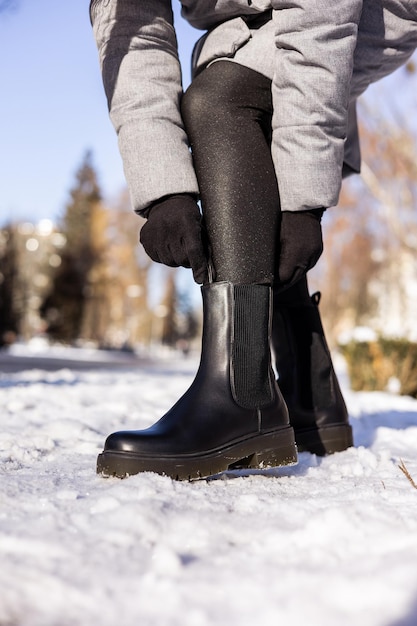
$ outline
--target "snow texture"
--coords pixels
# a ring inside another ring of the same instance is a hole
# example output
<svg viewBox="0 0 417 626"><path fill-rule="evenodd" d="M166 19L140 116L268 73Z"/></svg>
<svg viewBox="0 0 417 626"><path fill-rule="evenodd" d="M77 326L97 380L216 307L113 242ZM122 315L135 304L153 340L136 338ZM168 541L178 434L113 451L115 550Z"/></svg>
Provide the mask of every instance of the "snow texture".
<svg viewBox="0 0 417 626"><path fill-rule="evenodd" d="M354 431L356 447L322 459L303 452L296 467L230 472L215 478L187 483L148 473L121 480L95 475L96 457L108 432L146 427L166 411L189 385L195 371L195 362L185 360L154 367L80 371L71 368L52 372L33 370L0 375L0 626L174 626L302 624L313 626L416 626L417 622L417 490L399 467L401 460L417 483L417 400L386 393L353 393L341 377Z"/></svg>

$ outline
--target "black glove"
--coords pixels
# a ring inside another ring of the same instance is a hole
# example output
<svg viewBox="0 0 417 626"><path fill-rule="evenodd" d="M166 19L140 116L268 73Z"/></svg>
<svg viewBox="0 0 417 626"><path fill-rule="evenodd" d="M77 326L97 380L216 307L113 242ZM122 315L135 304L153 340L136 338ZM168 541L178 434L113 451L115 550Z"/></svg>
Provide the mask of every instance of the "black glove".
<svg viewBox="0 0 417 626"><path fill-rule="evenodd" d="M323 251L321 220L324 210L319 208L314 210L294 212L282 212L281 216L280 239L280 248L276 276L282 287L287 287L295 283L316 264Z"/></svg>
<svg viewBox="0 0 417 626"><path fill-rule="evenodd" d="M190 194L179 194L166 197L152 206L147 215L147 221L142 228L140 234L140 240L146 252L152 260L173 267L183 266L192 269L195 282L200 284L207 281L207 261L202 238L202 221L200 211L196 201Z"/></svg>

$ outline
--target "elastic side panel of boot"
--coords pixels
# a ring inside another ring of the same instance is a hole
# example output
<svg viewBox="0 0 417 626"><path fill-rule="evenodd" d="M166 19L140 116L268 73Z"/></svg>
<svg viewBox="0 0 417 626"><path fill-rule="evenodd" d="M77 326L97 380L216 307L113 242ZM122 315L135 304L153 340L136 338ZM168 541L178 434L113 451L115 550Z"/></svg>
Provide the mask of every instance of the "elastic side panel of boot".
<svg viewBox="0 0 417 626"><path fill-rule="evenodd" d="M234 324L231 379L234 399L241 407L251 409L259 408L270 403L273 398L271 375L269 339L270 303L270 287L263 285L234 285Z"/></svg>

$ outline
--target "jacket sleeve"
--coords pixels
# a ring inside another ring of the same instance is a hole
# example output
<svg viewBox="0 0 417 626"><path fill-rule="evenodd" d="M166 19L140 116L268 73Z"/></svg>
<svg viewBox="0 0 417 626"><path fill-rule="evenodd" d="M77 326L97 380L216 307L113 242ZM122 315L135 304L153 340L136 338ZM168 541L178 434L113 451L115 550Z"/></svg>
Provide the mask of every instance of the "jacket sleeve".
<svg viewBox="0 0 417 626"><path fill-rule="evenodd" d="M171 0L91 0L90 13L111 120L116 130L126 178L135 212L141 213L154 201L168 194L181 193L198 193L198 187L186 136L180 113L180 99L182 94L181 73L174 27Z"/></svg>
<svg viewBox="0 0 417 626"><path fill-rule="evenodd" d="M341 185L344 147L346 137L350 90L354 54L363 0L272 0L276 48L275 68L273 82L273 128L272 153L280 191L282 211L308 210L315 208L327 208L337 204Z"/></svg>

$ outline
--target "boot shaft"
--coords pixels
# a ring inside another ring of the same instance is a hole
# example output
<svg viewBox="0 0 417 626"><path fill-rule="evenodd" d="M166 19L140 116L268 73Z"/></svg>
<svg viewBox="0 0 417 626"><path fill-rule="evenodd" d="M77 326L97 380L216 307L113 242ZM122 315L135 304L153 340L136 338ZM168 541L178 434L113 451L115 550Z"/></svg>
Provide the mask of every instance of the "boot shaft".
<svg viewBox="0 0 417 626"><path fill-rule="evenodd" d="M238 286L224 282L203 286L204 324L200 367L192 384L175 405L152 426L142 431L123 431L114 433L107 438L105 448L98 462L98 471L120 476L143 471L155 471L182 478L205 476L232 468L294 463L297 458L293 429L289 425L288 412L273 375L270 358L269 330L271 289L262 285L250 285Z"/></svg>
<svg viewBox="0 0 417 626"><path fill-rule="evenodd" d="M309 297L306 279L282 294L275 290L272 335L272 343L275 356L280 388L290 408L316 412L322 412L337 407L337 412L348 416L328 347L319 311L320 293Z"/></svg>

